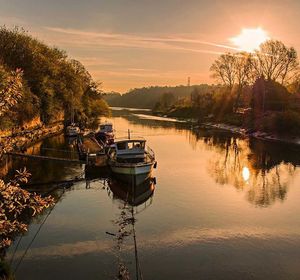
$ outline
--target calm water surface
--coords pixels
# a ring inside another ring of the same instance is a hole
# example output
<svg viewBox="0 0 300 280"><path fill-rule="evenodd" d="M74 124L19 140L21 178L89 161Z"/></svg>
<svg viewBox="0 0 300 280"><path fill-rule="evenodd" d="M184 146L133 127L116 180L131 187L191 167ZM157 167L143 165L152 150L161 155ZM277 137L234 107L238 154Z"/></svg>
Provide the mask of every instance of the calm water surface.
<svg viewBox="0 0 300 280"><path fill-rule="evenodd" d="M117 136L123 136L129 128L134 135L144 136L156 154L158 166L153 175L156 179L156 185L146 182L138 194L133 198L138 261L143 279L300 279L300 187L300 164L299 149L286 145L271 144L255 140L242 139L224 132L193 128L189 125L171 120L166 121L147 116L147 112L124 111L118 110L111 119L117 132ZM124 189L118 182L108 183L105 172L98 173L101 178L79 182L65 192L58 190L54 194L59 200L55 207L31 221L28 233L21 237L17 237L6 258L18 279L116 279L120 262L127 267L132 279L136 279L136 263L133 233L120 242L112 234L117 233L127 216L131 215L131 207L124 203ZM32 182L42 182L57 181L81 175L84 169L82 165L28 160L9 160L6 167L11 170L25 164L33 174ZM35 146L34 153L53 154L65 153L46 150L53 148L77 151L63 136L56 136ZM33 187L45 191L52 187L42 185ZM132 227L127 225L129 232Z"/></svg>

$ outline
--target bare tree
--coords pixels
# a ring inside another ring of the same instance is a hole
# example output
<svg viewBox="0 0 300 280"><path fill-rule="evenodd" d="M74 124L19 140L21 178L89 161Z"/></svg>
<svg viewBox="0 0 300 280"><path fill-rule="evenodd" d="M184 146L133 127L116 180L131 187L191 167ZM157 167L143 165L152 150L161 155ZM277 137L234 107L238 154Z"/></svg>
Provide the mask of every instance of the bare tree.
<svg viewBox="0 0 300 280"><path fill-rule="evenodd" d="M245 86L254 80L253 77L251 58L250 54L245 52L240 52L242 53L238 53L232 54L228 53L220 56L213 64L210 69L213 73L213 77L221 81L231 89L236 85L237 92L236 93L235 109L237 109L242 91Z"/></svg>
<svg viewBox="0 0 300 280"><path fill-rule="evenodd" d="M253 67L254 73L256 77L264 77L268 80L273 80L278 82L284 84L288 83L291 78L293 78L297 71L299 64L297 58L297 52L293 47L289 48L284 45L281 41L273 40L269 40L262 44L259 49L252 55L251 62Z"/></svg>
<svg viewBox="0 0 300 280"><path fill-rule="evenodd" d="M254 80L252 68L251 58L250 54L245 52L240 52L242 53L236 53L234 56L234 62L235 78L237 86L237 91L235 105L235 110L238 108L240 97L245 86L254 82Z"/></svg>
<svg viewBox="0 0 300 280"><path fill-rule="evenodd" d="M227 54L222 54L219 58L215 60L210 69L213 72L212 77L218 80L220 80L231 89L232 89L235 83L236 79L235 59L234 55L230 53L225 53Z"/></svg>

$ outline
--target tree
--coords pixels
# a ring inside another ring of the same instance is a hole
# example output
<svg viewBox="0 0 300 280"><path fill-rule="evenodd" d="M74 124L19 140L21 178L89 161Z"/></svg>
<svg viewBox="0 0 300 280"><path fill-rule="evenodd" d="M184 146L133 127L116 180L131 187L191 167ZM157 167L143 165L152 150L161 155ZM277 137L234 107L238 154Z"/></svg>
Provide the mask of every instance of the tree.
<svg viewBox="0 0 300 280"><path fill-rule="evenodd" d="M252 53L251 62L253 69L254 73L256 77L263 77L268 80L276 81L282 84L286 84L296 75L299 64L297 58L297 54L296 50L292 47L288 48L280 41L274 40L269 40L262 44L261 43L260 49L253 54Z"/></svg>
<svg viewBox="0 0 300 280"><path fill-rule="evenodd" d="M227 86L231 89L232 89L236 81L236 62L235 57L234 55L230 53L225 53L227 54L222 54L219 58L215 60L210 69L213 72L212 77L218 80L220 80Z"/></svg>
<svg viewBox="0 0 300 280"><path fill-rule="evenodd" d="M161 97L159 101L159 102L156 103L153 109L155 111L165 111L171 108L171 106L173 106L176 100L173 93L164 93Z"/></svg>
<svg viewBox="0 0 300 280"><path fill-rule="evenodd" d="M22 96L22 71L19 69L15 70L17 71L12 71L5 80L1 80L4 85L4 89L0 90L0 116L3 116L11 107L15 105Z"/></svg>
<svg viewBox="0 0 300 280"><path fill-rule="evenodd" d="M5 27L0 27L0 60L7 69L22 69L24 86L22 90L26 93L22 97L27 99L21 102L25 107L20 106L16 108L16 118L11 118L15 125L20 125L20 122L26 121L39 116L42 121L47 124L53 122L62 120L62 115L69 119L73 111L78 115L84 114L90 110L84 106L82 97L88 92L94 94L89 94L89 98L97 100L102 96L97 84L92 78L90 74L80 62L69 58L65 51L49 47L42 42L34 38L27 32L20 28L9 29ZM102 106L109 107L103 102ZM0 68L0 82L2 77ZM86 115L85 117L89 118L92 116Z"/></svg>
<svg viewBox="0 0 300 280"><path fill-rule="evenodd" d="M238 53L234 55L234 61L235 75L237 84L237 88L235 104L235 109L236 111L239 105L241 95L243 91L244 87L252 82L254 78L252 69L251 58L249 54L245 52L241 52L243 53Z"/></svg>

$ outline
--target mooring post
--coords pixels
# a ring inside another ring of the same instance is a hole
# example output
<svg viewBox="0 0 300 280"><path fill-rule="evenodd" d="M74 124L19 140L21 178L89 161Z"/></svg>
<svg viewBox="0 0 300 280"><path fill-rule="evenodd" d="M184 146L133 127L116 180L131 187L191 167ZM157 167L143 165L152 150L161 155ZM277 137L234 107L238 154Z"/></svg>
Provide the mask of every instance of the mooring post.
<svg viewBox="0 0 300 280"><path fill-rule="evenodd" d="M87 150L86 159L86 163L88 166L89 158L89 148Z"/></svg>

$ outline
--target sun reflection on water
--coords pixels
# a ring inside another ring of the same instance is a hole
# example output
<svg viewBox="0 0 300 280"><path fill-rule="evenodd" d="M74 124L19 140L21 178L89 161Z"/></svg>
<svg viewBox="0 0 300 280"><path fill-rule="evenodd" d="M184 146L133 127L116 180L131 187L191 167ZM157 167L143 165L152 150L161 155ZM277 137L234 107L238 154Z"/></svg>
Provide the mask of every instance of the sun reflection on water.
<svg viewBox="0 0 300 280"><path fill-rule="evenodd" d="M242 174L242 176L245 182L248 182L250 178L250 172L248 167L243 167Z"/></svg>

